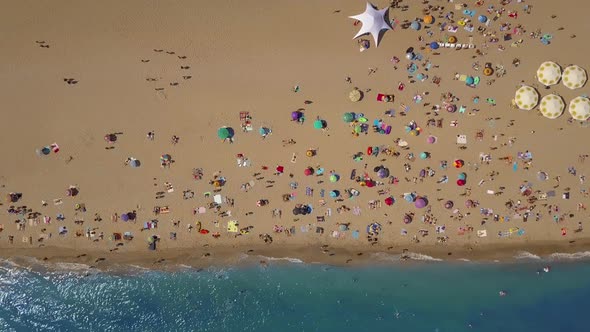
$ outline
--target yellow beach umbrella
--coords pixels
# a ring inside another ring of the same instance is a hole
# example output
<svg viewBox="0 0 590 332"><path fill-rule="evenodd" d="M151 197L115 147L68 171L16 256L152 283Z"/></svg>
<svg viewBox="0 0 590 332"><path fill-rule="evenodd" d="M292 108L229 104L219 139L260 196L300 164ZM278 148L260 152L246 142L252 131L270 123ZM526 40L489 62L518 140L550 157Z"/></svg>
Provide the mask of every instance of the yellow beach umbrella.
<svg viewBox="0 0 590 332"><path fill-rule="evenodd" d="M561 69L557 63L549 61L545 61L547 62L542 63L540 67L538 68L537 73L537 77L539 82L546 86L550 86L558 83L560 79L562 74Z"/></svg>
<svg viewBox="0 0 590 332"><path fill-rule="evenodd" d="M576 120L582 121L586 121L590 116L590 99L580 96L572 100L569 105L569 112L572 117Z"/></svg>
<svg viewBox="0 0 590 332"><path fill-rule="evenodd" d="M573 65L566 67L563 73L562 77L562 81L563 85L564 85L570 89L576 89L580 88L584 86L587 80L587 75L586 71L582 68L576 65Z"/></svg>
<svg viewBox="0 0 590 332"><path fill-rule="evenodd" d="M563 100L560 96L554 94L550 94L542 98L540 104L540 112L547 118L551 119L555 119L563 114L565 108L565 104Z"/></svg>
<svg viewBox="0 0 590 332"><path fill-rule="evenodd" d="M524 110L530 110L534 108L538 103L539 99L539 95L537 91L533 88L529 86L522 86L516 91L515 96L515 102L519 109Z"/></svg>
<svg viewBox="0 0 590 332"><path fill-rule="evenodd" d="M349 99L354 102L358 102L362 98L362 94L360 90L356 89L353 89L349 94Z"/></svg>

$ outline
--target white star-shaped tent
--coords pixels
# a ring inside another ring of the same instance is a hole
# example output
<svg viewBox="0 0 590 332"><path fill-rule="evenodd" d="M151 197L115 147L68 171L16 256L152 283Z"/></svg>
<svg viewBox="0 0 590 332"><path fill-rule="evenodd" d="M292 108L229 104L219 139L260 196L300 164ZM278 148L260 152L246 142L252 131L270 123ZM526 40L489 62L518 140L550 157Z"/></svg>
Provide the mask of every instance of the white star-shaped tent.
<svg viewBox="0 0 590 332"><path fill-rule="evenodd" d="M369 33L373 36L376 47L378 44L379 33L383 30L390 30L392 29L388 22L385 20L385 16L389 8L385 8L378 10L371 4L367 2L365 12L361 14L349 17L362 22L362 26L359 32L352 38L354 39L362 35Z"/></svg>

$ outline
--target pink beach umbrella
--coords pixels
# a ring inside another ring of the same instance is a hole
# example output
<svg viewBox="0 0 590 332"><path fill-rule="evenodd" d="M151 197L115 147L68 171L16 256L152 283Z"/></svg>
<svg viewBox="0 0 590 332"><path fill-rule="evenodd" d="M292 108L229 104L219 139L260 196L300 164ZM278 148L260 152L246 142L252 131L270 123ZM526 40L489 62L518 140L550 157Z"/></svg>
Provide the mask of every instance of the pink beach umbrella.
<svg viewBox="0 0 590 332"><path fill-rule="evenodd" d="M428 136L427 139L427 143L432 144L436 143L437 138L436 137L431 135L432 136Z"/></svg>
<svg viewBox="0 0 590 332"><path fill-rule="evenodd" d="M313 168L309 167L304 170L304 175L309 176L313 174L314 172Z"/></svg>

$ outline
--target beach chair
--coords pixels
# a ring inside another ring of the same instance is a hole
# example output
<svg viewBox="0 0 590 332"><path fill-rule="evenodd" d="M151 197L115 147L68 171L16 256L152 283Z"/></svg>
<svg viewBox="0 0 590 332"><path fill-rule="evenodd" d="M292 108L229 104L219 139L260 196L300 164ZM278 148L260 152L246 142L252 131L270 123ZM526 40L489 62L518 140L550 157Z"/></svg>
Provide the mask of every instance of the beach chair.
<svg viewBox="0 0 590 332"><path fill-rule="evenodd" d="M317 222L325 222L325 217L323 216L317 216L316 219Z"/></svg>

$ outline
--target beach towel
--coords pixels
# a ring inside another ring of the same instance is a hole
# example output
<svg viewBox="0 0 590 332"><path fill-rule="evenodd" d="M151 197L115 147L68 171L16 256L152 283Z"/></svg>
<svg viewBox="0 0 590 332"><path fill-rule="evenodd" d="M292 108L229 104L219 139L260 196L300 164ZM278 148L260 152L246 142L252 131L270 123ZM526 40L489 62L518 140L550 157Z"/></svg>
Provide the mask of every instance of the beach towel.
<svg viewBox="0 0 590 332"><path fill-rule="evenodd" d="M306 187L306 196L313 196L313 189L309 187Z"/></svg>
<svg viewBox="0 0 590 332"><path fill-rule="evenodd" d="M359 232L360 231L356 230L352 232L352 238L355 239L359 239Z"/></svg>
<svg viewBox="0 0 590 332"><path fill-rule="evenodd" d="M235 220L229 220L227 224L227 230L228 232L237 233L238 231L238 222Z"/></svg>
<svg viewBox="0 0 590 332"><path fill-rule="evenodd" d="M481 238L483 237L487 237L487 230L477 230L477 236Z"/></svg>
<svg viewBox="0 0 590 332"><path fill-rule="evenodd" d="M220 204L222 204L223 199L221 195L219 194L215 195L213 198L215 203Z"/></svg>

